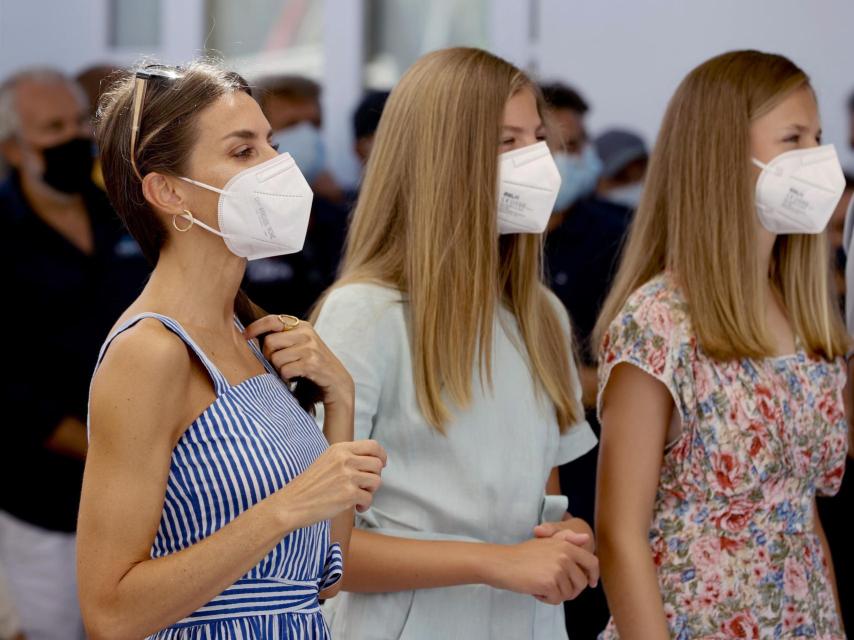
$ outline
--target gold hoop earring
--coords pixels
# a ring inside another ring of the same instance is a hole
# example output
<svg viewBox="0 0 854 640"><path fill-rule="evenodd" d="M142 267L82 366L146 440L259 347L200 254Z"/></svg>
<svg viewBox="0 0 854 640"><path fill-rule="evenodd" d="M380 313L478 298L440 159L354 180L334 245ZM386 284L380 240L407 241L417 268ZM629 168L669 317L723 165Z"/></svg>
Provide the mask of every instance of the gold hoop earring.
<svg viewBox="0 0 854 640"><path fill-rule="evenodd" d="M178 214L173 214L172 219L172 224L174 228L178 231L183 233L188 231L192 227L194 223L194 219L193 215L190 211L185 209L184 211L184 215ZM189 219L189 224L185 227L180 227L177 222L178 217L187 218Z"/></svg>

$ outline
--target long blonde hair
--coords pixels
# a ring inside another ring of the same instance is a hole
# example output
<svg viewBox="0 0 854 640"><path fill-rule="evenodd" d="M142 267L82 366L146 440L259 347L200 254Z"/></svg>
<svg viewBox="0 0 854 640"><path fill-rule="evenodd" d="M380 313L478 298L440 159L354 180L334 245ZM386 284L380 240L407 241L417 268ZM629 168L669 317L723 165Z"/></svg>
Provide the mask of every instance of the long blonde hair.
<svg viewBox="0 0 854 640"><path fill-rule="evenodd" d="M450 48L425 55L408 70L390 96L383 113L349 231L340 278L333 288L354 282L375 282L401 290L407 296L416 397L424 417L441 433L451 416L443 394L459 408L469 405L475 361L479 364L481 383L491 384L491 353L494 319L498 304L505 304L516 318L535 382L551 399L562 432L582 417L582 409L574 394L575 383L571 343L542 280L542 236L534 235L497 236L498 151L504 108L509 98L523 88L534 92L542 115L540 92L518 68L484 51L470 48Z"/></svg>
<svg viewBox="0 0 854 640"><path fill-rule="evenodd" d="M786 57L754 51L733 51L711 59L692 70L680 85L669 104L651 160L643 194L613 288L604 305L594 334L597 345L633 291L665 269L676 273L700 345L709 356L720 360L774 355L773 341L765 321L767 277L783 300L795 333L808 351L830 359L846 352L847 336L831 293L827 244L824 235L781 235L774 245L770 273L763 273L757 238L754 185L750 165L750 128L752 121L770 111L795 90L810 86L808 76Z"/></svg>

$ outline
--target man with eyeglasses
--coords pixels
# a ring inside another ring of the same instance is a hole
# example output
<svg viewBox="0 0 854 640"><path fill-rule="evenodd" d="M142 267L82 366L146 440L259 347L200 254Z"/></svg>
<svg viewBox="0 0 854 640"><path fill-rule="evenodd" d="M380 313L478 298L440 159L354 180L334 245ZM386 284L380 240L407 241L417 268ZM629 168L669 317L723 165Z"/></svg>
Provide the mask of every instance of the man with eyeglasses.
<svg viewBox="0 0 854 640"><path fill-rule="evenodd" d="M0 84L0 152L13 172L0 186L0 213L7 241L0 258L8 292L2 322L7 383L0 386L6 418L0 457L0 562L26 638L74 640L83 637L75 581L74 534L87 440L85 423L89 381L101 343L119 314L141 290L149 270L135 242L127 235L104 195L91 181L94 151L87 99L78 86L59 72L49 68L21 71Z"/></svg>

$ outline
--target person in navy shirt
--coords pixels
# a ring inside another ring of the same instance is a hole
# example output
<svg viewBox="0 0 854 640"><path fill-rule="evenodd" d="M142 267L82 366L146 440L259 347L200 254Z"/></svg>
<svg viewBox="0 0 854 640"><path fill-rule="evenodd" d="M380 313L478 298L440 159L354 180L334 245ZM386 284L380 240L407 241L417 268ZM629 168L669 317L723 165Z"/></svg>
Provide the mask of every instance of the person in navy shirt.
<svg viewBox="0 0 854 640"><path fill-rule="evenodd" d="M3 335L8 336L3 358L9 375L1 391L6 414L0 470L0 558L26 637L74 639L83 637L75 583L74 537L86 446L86 418L88 385L100 346L116 317L140 291L150 270L135 242L127 235L104 194L91 180L94 156L88 104L79 87L56 70L38 69L20 72L0 85L0 152L12 171L0 187L0 216L7 241L0 258L8 292L7 305L2 315Z"/></svg>

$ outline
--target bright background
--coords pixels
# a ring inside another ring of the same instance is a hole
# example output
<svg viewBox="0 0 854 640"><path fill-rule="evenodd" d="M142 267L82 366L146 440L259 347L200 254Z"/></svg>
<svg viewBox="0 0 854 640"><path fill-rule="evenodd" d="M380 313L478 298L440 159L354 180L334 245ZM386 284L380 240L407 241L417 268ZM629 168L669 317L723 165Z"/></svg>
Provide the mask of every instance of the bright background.
<svg viewBox="0 0 854 640"><path fill-rule="evenodd" d="M440 47L463 44L488 48L547 80L563 80L578 88L593 107L588 120L592 133L614 125L634 127L652 143L667 101L678 83L691 68L711 56L735 48L754 48L787 54L811 75L821 103L826 141L835 143L845 166L854 169L854 154L848 147L846 97L854 88L854 0L0 0L0 79L22 66L48 64L73 74L94 63L128 64L147 55L165 63L179 63L202 53L217 53L249 78L276 71L304 73L323 84L324 130L331 169L343 183L354 183L359 173L352 150L351 113L366 87L389 88L419 55Z"/></svg>

